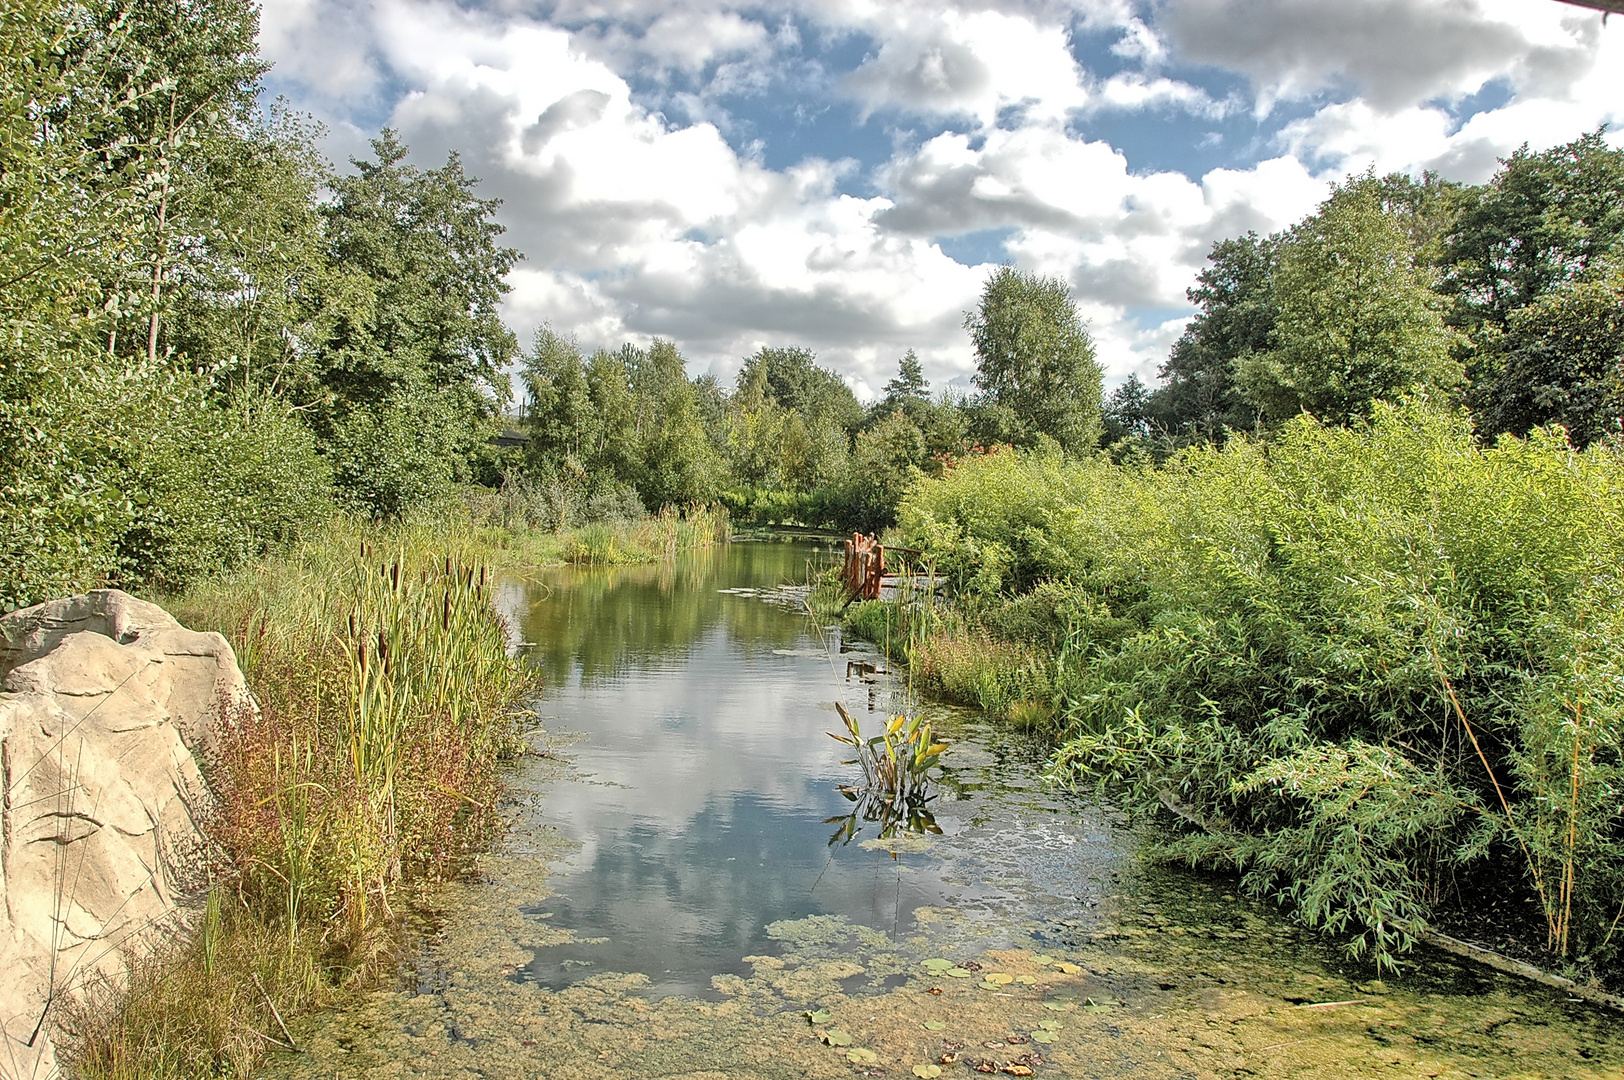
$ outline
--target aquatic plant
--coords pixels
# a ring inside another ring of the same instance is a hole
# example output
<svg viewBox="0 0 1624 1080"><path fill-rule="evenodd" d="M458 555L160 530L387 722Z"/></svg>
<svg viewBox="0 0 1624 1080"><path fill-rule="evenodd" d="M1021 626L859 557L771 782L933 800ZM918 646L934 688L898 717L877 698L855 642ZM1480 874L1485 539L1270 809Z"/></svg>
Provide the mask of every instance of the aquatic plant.
<svg viewBox="0 0 1624 1080"><path fill-rule="evenodd" d="M930 722L921 715L893 717L880 734L864 738L856 719L837 701L836 707L848 734L829 733L834 739L855 749L857 756L841 763L859 765L863 778L860 784L839 786L844 797L858 805L851 815L829 819L826 823L843 822L845 840L854 835L857 819L880 822L882 838L898 830L940 832L924 806L932 797L929 773L949 746L934 740ZM843 836L838 830L831 843Z"/></svg>
<svg viewBox="0 0 1624 1080"><path fill-rule="evenodd" d="M452 529L405 525L379 530L340 520L283 558L199 587L170 605L183 622L230 636L260 707L231 718L218 756L205 764L221 805L211 828L221 851L201 933L177 935L131 969L126 985L92 986L73 1022L79 1038L73 1068L86 1078L247 1076L268 1047L292 1045L284 1019L327 1002L390 966L403 893L457 871L494 825L498 761L517 748L518 706L535 686L534 675L509 655L507 629L492 606L490 577L475 560L479 550Z"/></svg>

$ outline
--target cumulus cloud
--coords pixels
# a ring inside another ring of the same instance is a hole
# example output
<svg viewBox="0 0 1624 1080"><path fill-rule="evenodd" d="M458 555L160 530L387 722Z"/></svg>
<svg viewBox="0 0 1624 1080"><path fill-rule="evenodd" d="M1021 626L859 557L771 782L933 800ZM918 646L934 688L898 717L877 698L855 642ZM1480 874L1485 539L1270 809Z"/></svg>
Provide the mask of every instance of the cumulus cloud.
<svg viewBox="0 0 1624 1080"><path fill-rule="evenodd" d="M539 7L514 0L266 0L261 39L277 88L335 125L334 152L349 154L378 123L398 125L424 165L457 151L501 207L508 241L524 253L506 310L521 336L545 320L592 346L663 336L680 342L693 365L727 374L759 344L808 344L862 393L878 392L905 348L916 348L934 382L963 381L974 361L960 323L992 267L943 249L989 252L1071 283L1111 376L1152 375L1182 325L1186 290L1215 239L1278 229L1308 213L1347 170L1435 168L1454 178L1479 180L1523 140L1549 146L1618 116L1624 97L1624 32L1558 6L1514 0L1163 0L1148 7L1125 0L786 0L769 8L708 0L563 0ZM869 128L859 149L832 133L796 156L775 152L790 135L748 111L773 95L793 95L809 114ZM1146 169L1089 125L1126 114L1142 125L1169 124L1166 162ZM1505 90L1489 108L1467 108L1467 97L1492 84ZM1287 98L1309 103L1271 119L1273 105Z"/></svg>
<svg viewBox="0 0 1624 1080"><path fill-rule="evenodd" d="M1248 75L1258 88L1260 108L1267 110L1276 99L1303 97L1348 82L1375 108L1388 112L1436 97L1469 94L1503 73L1546 94L1583 75L1591 63L1599 20L1579 18L1555 3L1533 4L1515 0L1269 0L1162 0L1155 19L1182 60L1219 66Z"/></svg>

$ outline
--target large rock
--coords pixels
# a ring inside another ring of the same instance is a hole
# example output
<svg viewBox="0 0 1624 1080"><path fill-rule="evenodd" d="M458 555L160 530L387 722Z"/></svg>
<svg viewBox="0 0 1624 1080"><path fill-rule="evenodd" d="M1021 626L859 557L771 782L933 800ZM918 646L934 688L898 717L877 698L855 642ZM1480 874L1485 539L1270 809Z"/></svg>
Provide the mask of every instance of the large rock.
<svg viewBox="0 0 1624 1080"><path fill-rule="evenodd" d="M223 723L252 704L231 647L220 634L187 631L161 608L114 590L101 590L16 611L0 619L0 781L3 785L0 840L0 1078L46 1077L55 1072L53 1009L88 978L119 978L128 955L149 945L199 887L207 863L204 821L212 803L197 761L212 752Z"/></svg>

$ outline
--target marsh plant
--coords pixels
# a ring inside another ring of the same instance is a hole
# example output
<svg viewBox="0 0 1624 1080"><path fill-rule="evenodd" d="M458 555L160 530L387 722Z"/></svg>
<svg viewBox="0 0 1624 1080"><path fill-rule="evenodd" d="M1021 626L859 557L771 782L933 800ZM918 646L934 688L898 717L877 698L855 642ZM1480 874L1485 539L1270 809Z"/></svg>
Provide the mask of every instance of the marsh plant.
<svg viewBox="0 0 1624 1080"><path fill-rule="evenodd" d="M855 835L860 822L878 822L882 840L901 832L940 832L925 805L934 797L930 773L949 746L934 739L930 722L921 715L892 717L880 734L864 737L858 723L838 701L835 705L848 733L830 733L831 737L856 749L856 756L841 763L860 766L862 782L855 785L841 785L839 791L856 806L850 814L829 819L825 822L840 824L830 843L849 841Z"/></svg>

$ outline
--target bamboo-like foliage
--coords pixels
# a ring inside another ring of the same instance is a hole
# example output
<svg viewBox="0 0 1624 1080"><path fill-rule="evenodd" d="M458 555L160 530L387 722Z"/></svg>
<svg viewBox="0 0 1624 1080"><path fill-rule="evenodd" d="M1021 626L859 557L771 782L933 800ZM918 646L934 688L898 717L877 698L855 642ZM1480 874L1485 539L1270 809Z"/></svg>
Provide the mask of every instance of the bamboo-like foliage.
<svg viewBox="0 0 1624 1080"><path fill-rule="evenodd" d="M1351 951L1390 966L1438 917L1471 918L1479 897L1499 902L1531 946L1547 945L1555 962L1602 971L1624 960L1624 505L1624 449L1610 442L1575 451L1557 431L1481 448L1463 415L1418 400L1376 407L1370 424L1337 430L1300 417L1268 444L1236 436L1221 450L1187 450L1160 469L1010 452L971 459L911 494L900 514L905 541L932 554L957 589L963 636L915 652L969 686L988 680L1010 656L1041 649L1056 659L1043 666L1065 737L1053 766L1057 780L1104 782L1149 814L1177 807L1161 856L1238 871L1246 887L1344 939Z"/></svg>

